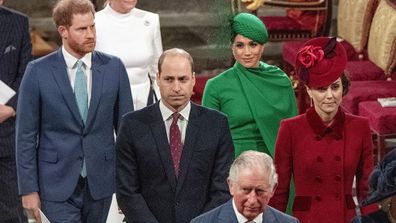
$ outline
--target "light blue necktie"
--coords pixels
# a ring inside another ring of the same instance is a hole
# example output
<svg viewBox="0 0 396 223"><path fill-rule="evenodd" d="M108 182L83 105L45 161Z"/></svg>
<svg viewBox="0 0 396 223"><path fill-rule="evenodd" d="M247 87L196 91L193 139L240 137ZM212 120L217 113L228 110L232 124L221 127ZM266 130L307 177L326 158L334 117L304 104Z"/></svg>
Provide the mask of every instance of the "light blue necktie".
<svg viewBox="0 0 396 223"><path fill-rule="evenodd" d="M82 61L81 60L77 60L76 64L77 68L74 85L74 92L79 111L82 119L85 125L86 121L88 112L88 101L87 82L86 77L83 66L84 65ZM80 174L81 174L82 177L86 177L87 173L86 174L86 169L85 158L83 161L83 166Z"/></svg>

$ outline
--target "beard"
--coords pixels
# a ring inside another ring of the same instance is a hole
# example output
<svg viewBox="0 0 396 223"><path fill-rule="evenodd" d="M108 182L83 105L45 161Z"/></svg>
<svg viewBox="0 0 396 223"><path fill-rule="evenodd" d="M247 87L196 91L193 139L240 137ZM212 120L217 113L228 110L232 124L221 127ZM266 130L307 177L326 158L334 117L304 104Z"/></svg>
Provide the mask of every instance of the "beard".
<svg viewBox="0 0 396 223"><path fill-rule="evenodd" d="M75 41L71 39L69 39L68 43L70 50L71 50L77 54L81 56L85 56L84 55L93 51L95 47L96 43L95 39L88 40L82 43L78 43Z"/></svg>

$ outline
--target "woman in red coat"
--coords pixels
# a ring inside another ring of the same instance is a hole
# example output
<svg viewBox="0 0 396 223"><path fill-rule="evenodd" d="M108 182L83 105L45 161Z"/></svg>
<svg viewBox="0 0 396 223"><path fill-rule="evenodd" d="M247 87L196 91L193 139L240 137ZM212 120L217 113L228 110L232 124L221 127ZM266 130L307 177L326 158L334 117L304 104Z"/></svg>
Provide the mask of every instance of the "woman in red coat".
<svg viewBox="0 0 396 223"><path fill-rule="evenodd" d="M356 191L358 199L366 197L368 188L367 183L368 177L373 168L372 145L370 130L367 119L345 113L340 106L343 97L347 92L350 83L343 73L346 63L346 56L345 49L333 38L322 37L309 40L299 52L297 56L296 71L302 83L306 85L307 92L313 102L313 106L304 114L285 120L281 122L275 148L275 163L279 177L279 183L274 196L270 202L272 206L282 211L286 210L289 192L290 180L294 181L296 195L293 206L293 215L297 217L301 223L338 223L349 222L355 214L355 203L352 197L352 183L356 175Z"/></svg>

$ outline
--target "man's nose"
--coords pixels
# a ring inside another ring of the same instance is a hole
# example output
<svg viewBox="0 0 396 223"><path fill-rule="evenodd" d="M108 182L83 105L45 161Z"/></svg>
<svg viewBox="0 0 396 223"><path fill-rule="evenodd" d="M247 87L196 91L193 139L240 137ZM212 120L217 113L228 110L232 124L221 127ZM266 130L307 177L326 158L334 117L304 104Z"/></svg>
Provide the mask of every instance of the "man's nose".
<svg viewBox="0 0 396 223"><path fill-rule="evenodd" d="M173 88L174 91L178 92L181 88L180 82L176 80L174 83Z"/></svg>
<svg viewBox="0 0 396 223"><path fill-rule="evenodd" d="M257 201L257 195L255 191L254 190L250 192L248 196L248 202L251 203L256 203Z"/></svg>
<svg viewBox="0 0 396 223"><path fill-rule="evenodd" d="M96 34L96 31L94 27L89 27L87 30L87 37L90 38L94 38Z"/></svg>

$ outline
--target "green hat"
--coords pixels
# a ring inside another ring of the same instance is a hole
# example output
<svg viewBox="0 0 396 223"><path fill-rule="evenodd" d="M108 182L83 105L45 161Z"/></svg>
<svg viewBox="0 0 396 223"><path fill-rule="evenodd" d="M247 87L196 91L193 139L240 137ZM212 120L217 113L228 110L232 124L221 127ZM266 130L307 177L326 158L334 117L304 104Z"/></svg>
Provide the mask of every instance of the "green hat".
<svg viewBox="0 0 396 223"><path fill-rule="evenodd" d="M252 14L248 13L240 13L234 17L232 23L232 29L235 34L239 34L243 36L259 43L262 44L266 43L268 39L268 33L265 25L259 18Z"/></svg>

